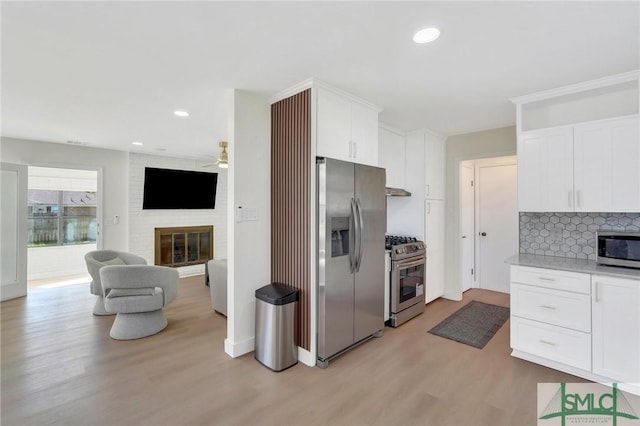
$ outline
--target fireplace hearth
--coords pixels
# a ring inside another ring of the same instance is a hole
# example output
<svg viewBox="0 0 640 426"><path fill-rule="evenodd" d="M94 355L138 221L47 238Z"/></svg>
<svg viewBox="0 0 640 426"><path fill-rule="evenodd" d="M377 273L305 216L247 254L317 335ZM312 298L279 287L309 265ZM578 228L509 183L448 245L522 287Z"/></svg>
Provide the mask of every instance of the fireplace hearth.
<svg viewBox="0 0 640 426"><path fill-rule="evenodd" d="M213 226L184 226L182 227L173 227L155 228L155 264L163 266L176 267L201 264L213 258Z"/></svg>

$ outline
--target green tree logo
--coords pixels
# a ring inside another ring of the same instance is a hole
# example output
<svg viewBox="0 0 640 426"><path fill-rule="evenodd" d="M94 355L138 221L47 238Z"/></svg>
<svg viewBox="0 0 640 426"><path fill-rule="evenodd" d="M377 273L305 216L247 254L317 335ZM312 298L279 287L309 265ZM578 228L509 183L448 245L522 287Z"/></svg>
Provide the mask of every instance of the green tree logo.
<svg viewBox="0 0 640 426"><path fill-rule="evenodd" d="M578 393L567 393L565 383L561 383L560 387L542 413L539 419L543 420L560 417L562 426L565 426L567 417L572 416L607 416L612 418L613 426L617 426L617 419L621 417L629 419L638 420L639 418L624 395L618 391L617 383L613 383L611 393L586 393L582 394Z"/></svg>

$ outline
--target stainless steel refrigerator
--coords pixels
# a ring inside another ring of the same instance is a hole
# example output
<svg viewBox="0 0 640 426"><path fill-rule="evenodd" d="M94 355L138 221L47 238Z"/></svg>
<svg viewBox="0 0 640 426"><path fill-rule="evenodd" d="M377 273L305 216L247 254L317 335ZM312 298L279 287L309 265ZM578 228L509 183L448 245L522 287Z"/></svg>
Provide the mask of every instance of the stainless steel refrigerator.
<svg viewBox="0 0 640 426"><path fill-rule="evenodd" d="M384 169L325 158L317 158L318 259L317 269L318 303L317 366L327 367L330 359L374 336L381 336L384 325L384 241L386 226L386 204L385 185L386 177Z"/></svg>

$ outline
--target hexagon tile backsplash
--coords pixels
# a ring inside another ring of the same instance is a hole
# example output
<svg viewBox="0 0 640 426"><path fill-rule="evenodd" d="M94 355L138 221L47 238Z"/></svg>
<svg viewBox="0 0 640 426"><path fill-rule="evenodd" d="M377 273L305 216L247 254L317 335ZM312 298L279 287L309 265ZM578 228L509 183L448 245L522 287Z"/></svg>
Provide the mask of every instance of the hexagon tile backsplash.
<svg viewBox="0 0 640 426"><path fill-rule="evenodd" d="M519 212L519 253L596 260L595 246L596 248L595 235L597 230L616 231L640 232L640 213L539 213Z"/></svg>

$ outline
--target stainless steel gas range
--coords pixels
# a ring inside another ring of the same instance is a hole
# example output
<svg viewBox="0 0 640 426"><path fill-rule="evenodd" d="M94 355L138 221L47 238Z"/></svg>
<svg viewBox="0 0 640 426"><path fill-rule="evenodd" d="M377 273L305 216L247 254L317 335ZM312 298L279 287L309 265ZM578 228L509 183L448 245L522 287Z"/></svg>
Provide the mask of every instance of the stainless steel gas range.
<svg viewBox="0 0 640 426"><path fill-rule="evenodd" d="M422 242L413 237L387 236L385 240L385 249L390 250L391 260L390 285L390 312L388 324L395 328L423 312L425 307L426 245Z"/></svg>

